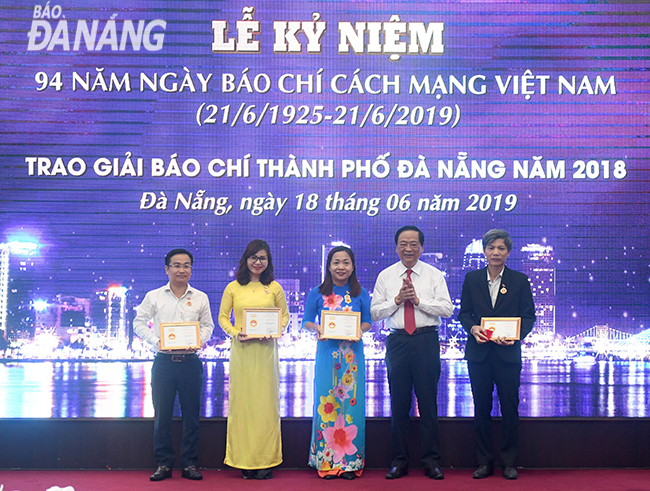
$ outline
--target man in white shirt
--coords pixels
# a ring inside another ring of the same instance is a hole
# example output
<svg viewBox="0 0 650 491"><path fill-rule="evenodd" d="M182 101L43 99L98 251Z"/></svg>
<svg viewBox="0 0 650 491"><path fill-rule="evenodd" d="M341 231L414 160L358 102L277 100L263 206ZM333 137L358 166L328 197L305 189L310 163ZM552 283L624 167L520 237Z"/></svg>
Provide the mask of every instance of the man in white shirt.
<svg viewBox="0 0 650 491"><path fill-rule="evenodd" d="M175 398L178 393L183 423L181 450L182 477L193 480L201 480L202 476L196 467L199 443L199 420L203 367L197 353L198 349L172 350L160 351L160 323L199 322L201 345L209 340L214 327L208 298L206 294L190 286L189 281L192 273L193 257L189 251L182 249L174 249L167 254L165 260L165 270L169 278L169 284L148 292L138 310L134 323L134 332L151 345L156 352L152 370L152 394L154 409L154 453L159 467L150 477L150 481L160 481L172 477L172 470L176 457L172 440L171 428ZM148 324L153 319L153 330Z"/></svg>
<svg viewBox="0 0 650 491"><path fill-rule="evenodd" d="M391 468L386 475L386 479L396 479L407 475L409 458L407 440L410 422L409 415L411 407L413 389L415 389L420 415L420 434L422 457L426 475L432 479L443 479L444 475L440 469L440 450L437 414L437 386L440 375L440 349L438 335L440 317L450 317L454 311L443 274L434 267L418 260L423 250L424 234L416 226L404 226L396 232L395 240L400 261L382 271L376 281L371 306L371 314L374 321L386 319L386 325L390 330L386 345L386 360L391 400L391 439L392 455Z"/></svg>

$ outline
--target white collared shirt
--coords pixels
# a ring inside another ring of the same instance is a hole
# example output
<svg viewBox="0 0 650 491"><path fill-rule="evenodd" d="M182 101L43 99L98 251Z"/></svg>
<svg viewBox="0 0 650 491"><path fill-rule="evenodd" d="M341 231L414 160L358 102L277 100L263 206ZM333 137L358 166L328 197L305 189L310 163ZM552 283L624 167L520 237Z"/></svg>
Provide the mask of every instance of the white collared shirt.
<svg viewBox="0 0 650 491"><path fill-rule="evenodd" d="M200 322L200 330L201 340L204 344L210 339L214 326L211 314L209 300L206 294L188 285L185 294L179 298L172 292L170 284L166 285L147 293L142 303L137 309L137 315L133 322L134 332L153 347L154 351L157 351L157 344L160 339L160 323L177 322ZM153 318L153 329L149 329L149 322Z"/></svg>
<svg viewBox="0 0 650 491"><path fill-rule="evenodd" d="M489 270L487 270L487 274L488 286L492 304L493 309L494 308L498 295L499 289L500 287L505 266L504 266L501 271L494 280L492 280L490 274Z"/></svg>
<svg viewBox="0 0 650 491"><path fill-rule="evenodd" d="M416 294L419 299L419 305L415 306L415 315L416 327L437 326L441 323L440 317L450 317L453 313L453 307L444 276L438 269L419 260L412 268L411 280L414 286ZM371 315L374 322L386 318L386 327L393 329L404 329L404 304L396 305L395 298L401 289L403 280L407 275L407 267L400 261L387 268L380 273L375 284L371 306Z"/></svg>

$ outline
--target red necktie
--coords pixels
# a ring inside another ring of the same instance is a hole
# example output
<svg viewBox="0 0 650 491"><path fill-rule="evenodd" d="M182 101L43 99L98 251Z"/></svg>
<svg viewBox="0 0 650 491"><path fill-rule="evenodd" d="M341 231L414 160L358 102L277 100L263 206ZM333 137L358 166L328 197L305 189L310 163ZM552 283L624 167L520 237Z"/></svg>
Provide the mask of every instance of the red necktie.
<svg viewBox="0 0 650 491"><path fill-rule="evenodd" d="M416 328L415 316L414 305L409 299L404 302L404 318L405 328L406 332L411 335L415 332ZM410 281L412 270L407 268L407 276Z"/></svg>

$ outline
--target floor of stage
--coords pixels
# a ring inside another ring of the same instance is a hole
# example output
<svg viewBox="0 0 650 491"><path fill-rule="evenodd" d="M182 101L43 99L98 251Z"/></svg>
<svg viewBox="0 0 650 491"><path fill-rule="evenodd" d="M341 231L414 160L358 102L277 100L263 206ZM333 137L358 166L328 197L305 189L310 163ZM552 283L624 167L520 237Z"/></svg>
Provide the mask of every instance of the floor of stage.
<svg viewBox="0 0 650 491"><path fill-rule="evenodd" d="M189 481L180 477L180 470L174 470L174 478L159 482L150 482L148 478L150 471L120 471L116 470L94 471L0 471L0 491L45 491L57 487L69 491L98 491L113 490L128 491L169 490L180 491L206 489L226 489L232 491L253 489L257 491L280 491L309 489L317 491L321 489L329 491L336 490L374 491L386 489L393 491L409 490L414 491L437 489L460 491L503 491L509 489L523 491L569 490L574 491L611 491L616 490L635 491L650 490L650 469L596 469L560 470L520 469L520 478L516 481L507 481L502 478L500 470L496 470L494 476L480 481L472 480L472 469L444 469L445 481L433 481L425 477L421 469L413 469L406 477L388 482L384 477L386 470L366 470L361 478L354 481L334 480L326 481L318 478L314 470L275 470L273 479L266 481L245 481L239 471L205 470L203 481Z"/></svg>

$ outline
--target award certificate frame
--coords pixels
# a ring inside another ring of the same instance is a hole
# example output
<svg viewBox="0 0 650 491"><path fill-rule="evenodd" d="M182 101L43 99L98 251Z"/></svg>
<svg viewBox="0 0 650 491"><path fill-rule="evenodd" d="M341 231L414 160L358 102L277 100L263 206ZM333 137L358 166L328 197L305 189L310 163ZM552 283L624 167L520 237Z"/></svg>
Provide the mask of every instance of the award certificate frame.
<svg viewBox="0 0 650 491"><path fill-rule="evenodd" d="M321 339L334 339L355 341L359 339L361 335L360 320L360 312L342 311L328 311L322 310L321 317L322 334Z"/></svg>
<svg viewBox="0 0 650 491"><path fill-rule="evenodd" d="M178 350L201 349L202 345L200 334L200 323L197 321L193 322L160 323L160 347L161 351Z"/></svg>
<svg viewBox="0 0 650 491"><path fill-rule="evenodd" d="M242 308L242 332L248 336L257 338L268 337L278 338L282 336L282 312L280 308Z"/></svg>
<svg viewBox="0 0 650 491"><path fill-rule="evenodd" d="M502 337L506 340L511 340L516 341L520 340L521 317L483 317L481 320L481 327L487 330L488 339L495 337Z"/></svg>

